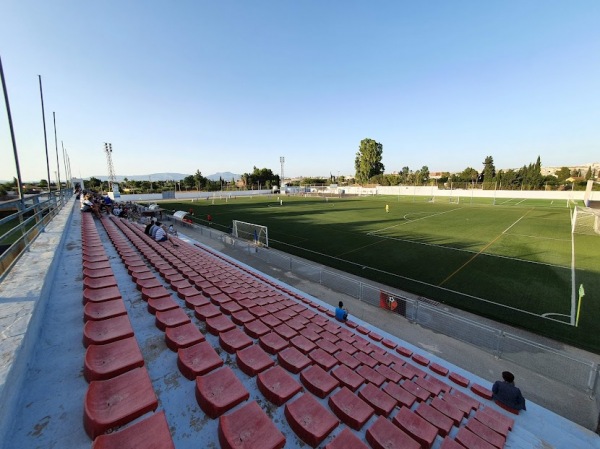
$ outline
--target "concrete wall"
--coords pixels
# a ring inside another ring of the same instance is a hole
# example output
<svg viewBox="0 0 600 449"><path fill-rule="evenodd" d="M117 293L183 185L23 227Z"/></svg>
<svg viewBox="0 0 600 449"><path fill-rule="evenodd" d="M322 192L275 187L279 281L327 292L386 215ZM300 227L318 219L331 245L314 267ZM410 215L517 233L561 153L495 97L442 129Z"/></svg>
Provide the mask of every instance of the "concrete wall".
<svg viewBox="0 0 600 449"><path fill-rule="evenodd" d="M205 199L216 198L221 199L235 197L245 197L272 194L271 190L250 190L246 191L229 191L207 192L199 192L195 191L189 192L175 192L175 199L180 200ZM150 201L158 201L163 199L162 193L156 194L121 194L119 201L145 202Z"/></svg>
<svg viewBox="0 0 600 449"><path fill-rule="evenodd" d="M379 186L374 188L350 187L345 187L341 188L346 194L359 195L383 195L406 196L448 197L485 198L509 198L532 199L563 200L583 200L585 191L532 191L510 190L492 190L470 189L441 190L434 186Z"/></svg>

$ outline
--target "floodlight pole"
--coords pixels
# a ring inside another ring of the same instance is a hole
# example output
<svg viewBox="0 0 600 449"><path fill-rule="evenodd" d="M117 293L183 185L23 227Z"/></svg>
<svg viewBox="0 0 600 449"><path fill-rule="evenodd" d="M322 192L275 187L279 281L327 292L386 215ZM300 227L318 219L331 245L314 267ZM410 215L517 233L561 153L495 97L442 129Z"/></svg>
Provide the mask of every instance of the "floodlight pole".
<svg viewBox="0 0 600 449"><path fill-rule="evenodd" d="M14 156L17 175L17 189L19 194L19 198L22 203L24 199L23 195L21 175L15 136L10 107L4 74L1 58L0 59L0 77L2 84L6 108L10 131L13 149Z"/></svg>
<svg viewBox="0 0 600 449"><path fill-rule="evenodd" d="M49 162L48 146L47 137L47 132L45 118L45 112L43 94L41 75L38 75L40 91L41 105L42 111L43 125L44 135L45 151L47 167L47 171L48 189L49 193L51 190L51 182Z"/></svg>
<svg viewBox="0 0 600 449"><path fill-rule="evenodd" d="M62 188L60 180L60 167L58 150L56 125L55 112L53 112L54 133L55 139L56 161L57 159L57 179L60 195L62 198Z"/></svg>
<svg viewBox="0 0 600 449"><path fill-rule="evenodd" d="M280 185L280 192L283 185L284 179L284 169L285 157L280 157L281 170Z"/></svg>

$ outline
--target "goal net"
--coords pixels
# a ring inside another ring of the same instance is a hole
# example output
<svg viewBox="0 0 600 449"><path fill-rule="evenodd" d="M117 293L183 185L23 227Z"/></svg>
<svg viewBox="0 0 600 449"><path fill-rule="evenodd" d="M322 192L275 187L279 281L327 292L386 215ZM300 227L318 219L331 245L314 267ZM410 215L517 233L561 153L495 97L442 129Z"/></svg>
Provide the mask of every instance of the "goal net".
<svg viewBox="0 0 600 449"><path fill-rule="evenodd" d="M266 226L235 220L233 220L232 233L233 236L241 239L253 242L257 245L268 247L268 229Z"/></svg>
<svg viewBox="0 0 600 449"><path fill-rule="evenodd" d="M576 206L573 211L571 220L572 226L572 234L595 235L600 235L600 210L584 207Z"/></svg>

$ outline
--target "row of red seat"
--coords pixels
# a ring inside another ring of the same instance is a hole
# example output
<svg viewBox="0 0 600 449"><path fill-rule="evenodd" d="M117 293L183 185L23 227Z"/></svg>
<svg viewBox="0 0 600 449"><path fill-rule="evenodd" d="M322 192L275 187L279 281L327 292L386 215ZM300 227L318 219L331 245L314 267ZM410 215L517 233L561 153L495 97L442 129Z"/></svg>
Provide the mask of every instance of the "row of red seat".
<svg viewBox="0 0 600 449"><path fill-rule="evenodd" d="M277 405L282 405L299 393L302 385L315 396L328 399L329 408L348 426L358 430L377 412L391 427L379 419L366 431L366 439L376 447L390 433L400 438L396 430L403 429L405 435L429 448L438 435L444 437L444 448L455 443L448 435L454 426L460 427L454 438L470 447L502 447L513 421L489 407L479 409L480 402L415 366L420 365L462 387L470 385L467 379L404 348L361 326L349 323L356 333L317 312L323 312L332 317L331 311L244 268L224 261L222 257L180 242L177 248L148 240L139 227L116 221L121 230L194 312L197 318L205 323L207 331L219 336L219 343L224 350L236 354L239 368L251 377L257 375L258 388L267 399ZM206 341L195 341L190 337L183 346L171 345L178 348L178 365L186 377L196 380L196 393L200 406L210 416L216 418L247 399L249 394L229 368L220 368L222 361ZM308 444L317 445L338 425L335 417L310 395L305 394L286 406L285 413L291 428ZM185 313L171 312L181 318L164 324L167 333L191 334L195 328ZM158 285L151 286L136 279L145 300L157 300L164 297L169 306L164 312L177 310ZM472 391L488 400L491 396L488 389L475 384L471 386ZM333 448L347 442L350 436L345 430L331 443ZM214 391L230 390L227 397L215 398ZM402 407L390 423L387 418L396 406ZM222 439L235 434L235 429L219 432ZM320 423L320 428L307 429L308 416L311 423ZM300 384L291 375L299 373ZM277 367L269 354L277 356ZM213 360L199 365L198 360Z"/></svg>
<svg viewBox="0 0 600 449"><path fill-rule="evenodd" d="M82 214L81 238L82 244L84 299L84 332L83 343L86 348L84 367L84 375L89 384L84 403L84 428L93 441L93 449L140 447L162 449L174 448L166 419L163 411L156 412L158 401L148 374L115 278L94 221L90 214ZM119 427L123 430L112 432Z"/></svg>

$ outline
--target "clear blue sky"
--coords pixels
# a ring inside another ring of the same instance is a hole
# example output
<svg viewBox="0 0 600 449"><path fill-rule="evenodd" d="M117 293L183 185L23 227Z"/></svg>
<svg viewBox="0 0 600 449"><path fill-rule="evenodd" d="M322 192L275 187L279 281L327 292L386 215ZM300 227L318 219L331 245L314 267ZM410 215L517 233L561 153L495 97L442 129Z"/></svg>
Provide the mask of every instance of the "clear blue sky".
<svg viewBox="0 0 600 449"><path fill-rule="evenodd" d="M63 141L70 157L73 176L107 175L103 142L112 142L116 175L136 175L160 172L251 172L254 165L280 172L279 156L286 156L285 176L354 174L354 159L361 139L368 137L383 143L383 162L387 172L427 165L431 171L459 171L469 166L481 170L484 157L492 154L497 168L521 167L541 156L544 167L581 164L600 161L600 0L410 1L323 1L319 0L223 1L53 1L3 0L0 15L0 50L9 92L23 180L46 178L44 143L37 74L42 75L53 179L57 167L51 113L56 112L59 150ZM0 179L12 179L15 171L4 102L0 103Z"/></svg>

